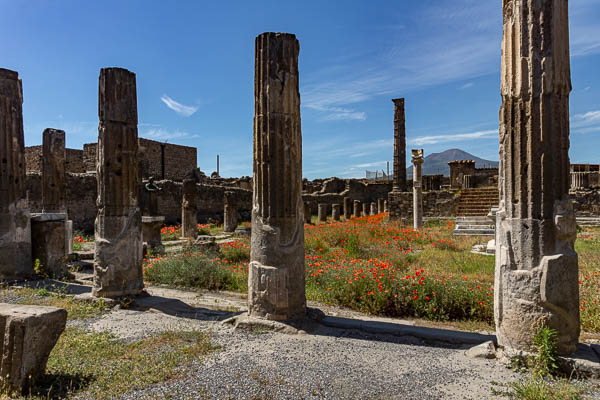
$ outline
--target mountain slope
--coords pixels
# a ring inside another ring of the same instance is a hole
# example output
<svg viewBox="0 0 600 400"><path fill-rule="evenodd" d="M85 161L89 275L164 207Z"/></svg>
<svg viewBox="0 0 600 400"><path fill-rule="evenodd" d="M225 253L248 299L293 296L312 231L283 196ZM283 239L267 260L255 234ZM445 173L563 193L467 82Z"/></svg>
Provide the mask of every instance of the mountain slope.
<svg viewBox="0 0 600 400"><path fill-rule="evenodd" d="M459 149L450 149L440 153L433 153L425 157L423 167L423 175L429 175L442 174L446 176L450 176L450 169L448 162L459 160L475 160L477 168L490 167L498 167L499 162L482 159L464 151ZM412 179L412 166L407 169L407 177Z"/></svg>

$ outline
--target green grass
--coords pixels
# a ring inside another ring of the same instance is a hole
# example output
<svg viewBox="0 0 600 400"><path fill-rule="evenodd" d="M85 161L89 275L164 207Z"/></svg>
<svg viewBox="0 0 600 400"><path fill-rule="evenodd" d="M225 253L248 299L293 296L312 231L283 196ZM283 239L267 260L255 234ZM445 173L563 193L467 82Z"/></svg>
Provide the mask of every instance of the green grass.
<svg viewBox="0 0 600 400"><path fill-rule="evenodd" d="M566 379L558 378L544 378L537 376L533 376L523 383L519 381L500 385L508 390L499 390L492 387L492 393L497 396L501 396L517 400L583 400L585 395L589 390L578 382L574 382Z"/></svg>
<svg viewBox="0 0 600 400"><path fill-rule="evenodd" d="M194 359L199 358L216 349L204 332L174 332L164 333L133 343L129 343L118 339L109 333L89 333L76 327L69 327L64 332L51 354L47 364L46 375L29 392L28 398L34 399L83 397L97 399L107 399L134 390L143 388L153 384L183 377L179 375L180 367Z"/></svg>

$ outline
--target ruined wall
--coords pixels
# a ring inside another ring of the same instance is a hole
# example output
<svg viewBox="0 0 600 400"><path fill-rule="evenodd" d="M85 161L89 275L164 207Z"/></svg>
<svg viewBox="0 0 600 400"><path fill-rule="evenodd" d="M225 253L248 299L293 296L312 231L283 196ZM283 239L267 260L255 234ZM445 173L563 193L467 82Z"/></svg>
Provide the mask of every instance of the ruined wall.
<svg viewBox="0 0 600 400"><path fill-rule="evenodd" d="M76 173L82 173L86 172L86 167L84 161L84 150L72 149L66 148L66 159L65 168L67 172ZM26 173L39 173L42 169L42 145L38 146L33 146L25 147ZM95 158L93 163L95 166Z"/></svg>
<svg viewBox="0 0 600 400"><path fill-rule="evenodd" d="M452 217L456 216L460 199L460 195L450 191L431 191L427 192L423 192L423 217ZM390 212L396 212L395 219L403 220L407 223L411 223L413 219L413 192L391 192L388 197Z"/></svg>
<svg viewBox="0 0 600 400"><path fill-rule="evenodd" d="M65 168L67 172L76 173L86 173L86 167L84 163L83 156L84 153L83 150L76 149L72 149L66 148L66 159Z"/></svg>
<svg viewBox="0 0 600 400"><path fill-rule="evenodd" d="M42 166L42 145L34 146L25 147L25 151L26 171L27 174L35 172L41 172Z"/></svg>
<svg viewBox="0 0 600 400"><path fill-rule="evenodd" d="M67 173L67 211L71 220L73 220L74 230L78 230L93 233L97 209L96 204L97 190L96 175L88 173L82 174ZM238 211L242 221L250 221L250 215L252 195L251 191L245 190L239 188L199 184L197 201L198 213L198 222L202 223L212 220L223 222L224 194L225 190L234 192L239 205ZM158 214L166 216L166 224L177 224L181 222L182 183L169 180L164 180L154 182L163 189L158 195ZM41 212L42 206L41 177L40 173L27 174L26 185L28 192L30 205L32 212Z"/></svg>
<svg viewBox="0 0 600 400"><path fill-rule="evenodd" d="M572 191L568 194L573 203L573 206L577 216L585 217L589 216L600 217L600 190L596 189L585 189L583 190Z"/></svg>

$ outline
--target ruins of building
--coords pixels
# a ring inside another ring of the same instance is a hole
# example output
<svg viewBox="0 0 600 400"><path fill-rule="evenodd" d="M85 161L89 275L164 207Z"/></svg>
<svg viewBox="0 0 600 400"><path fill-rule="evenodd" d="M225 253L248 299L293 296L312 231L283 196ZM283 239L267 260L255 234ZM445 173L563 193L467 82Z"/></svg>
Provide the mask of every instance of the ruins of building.
<svg viewBox="0 0 600 400"><path fill-rule="evenodd" d="M467 189L493 186L497 186L498 172L498 167L484 168L476 168L476 162L473 160L457 160L447 163L450 167L450 183L451 189Z"/></svg>
<svg viewBox="0 0 600 400"><path fill-rule="evenodd" d="M571 176L570 187L572 190L576 190L596 188L600 188L600 165L596 164L570 164L570 178Z"/></svg>

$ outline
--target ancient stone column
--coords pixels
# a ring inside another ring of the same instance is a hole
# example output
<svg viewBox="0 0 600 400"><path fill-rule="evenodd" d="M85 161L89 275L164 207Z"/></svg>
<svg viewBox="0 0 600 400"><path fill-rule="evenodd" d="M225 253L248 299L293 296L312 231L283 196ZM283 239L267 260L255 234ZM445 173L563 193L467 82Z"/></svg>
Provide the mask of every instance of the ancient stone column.
<svg viewBox="0 0 600 400"><path fill-rule="evenodd" d="M345 220L349 220L351 216L352 212L352 201L350 197L344 197L343 202L343 208L344 218Z"/></svg>
<svg viewBox="0 0 600 400"><path fill-rule="evenodd" d="M377 214L377 204L374 202L373 201L370 205L370 215L373 216Z"/></svg>
<svg viewBox="0 0 600 400"><path fill-rule="evenodd" d="M30 214L27 202L25 183L25 167L24 140L22 109L23 98L22 93L22 86L17 72L4 69L0 69L0 279L5 280L27 277L33 274L31 254Z"/></svg>
<svg viewBox="0 0 600 400"><path fill-rule="evenodd" d="M184 179L182 187L182 238L196 239L198 235L197 204L197 184L195 179Z"/></svg>
<svg viewBox="0 0 600 400"><path fill-rule="evenodd" d="M364 216L368 216L369 214L369 204L365 202L363 203L362 204L362 215Z"/></svg>
<svg viewBox="0 0 600 400"><path fill-rule="evenodd" d="M235 197L235 192L231 191L224 191L224 221L223 228L224 232L234 232L237 227L238 223L238 212L237 205Z"/></svg>
<svg viewBox="0 0 600 400"><path fill-rule="evenodd" d="M326 222L327 220L327 204L318 204L318 222Z"/></svg>
<svg viewBox="0 0 600 400"><path fill-rule="evenodd" d="M384 203L384 212L389 212L389 205L388 200L385 200Z"/></svg>
<svg viewBox="0 0 600 400"><path fill-rule="evenodd" d="M137 156L138 148L136 79L135 74L125 69L117 68L104 68L100 70L99 87L99 130L97 155L98 209L95 225L95 258L93 296L114 297L140 294L143 289L142 266L143 251L142 234L142 219L138 203L139 189L138 161Z"/></svg>
<svg viewBox="0 0 600 400"><path fill-rule="evenodd" d="M379 214L383 213L385 209L384 206L384 200L383 198L379 198L377 202L377 213Z"/></svg>
<svg viewBox="0 0 600 400"><path fill-rule="evenodd" d="M65 188L66 176L65 166L66 160L65 137L65 132L61 130L51 129L45 129L43 133L42 160L42 207L44 213L66 213L66 186Z"/></svg>
<svg viewBox="0 0 600 400"><path fill-rule="evenodd" d="M413 176L413 209L414 229L420 229L423 225L423 209L422 186L422 165L424 161L424 152L421 148L420 150L412 150Z"/></svg>
<svg viewBox="0 0 600 400"><path fill-rule="evenodd" d="M255 97L252 222L251 253L249 269L249 316L276 320L290 320L304 317L306 313L303 206L302 193L302 145L298 64L299 44L295 35L282 33L263 33L256 38L255 59Z"/></svg>
<svg viewBox="0 0 600 400"><path fill-rule="evenodd" d="M356 200L354 200L353 205L353 213L355 218L356 218L360 217L361 213L361 208L360 201Z"/></svg>
<svg viewBox="0 0 600 400"><path fill-rule="evenodd" d="M340 204L333 204L332 207L332 220L335 221L340 221L340 212L341 208Z"/></svg>
<svg viewBox="0 0 600 400"><path fill-rule="evenodd" d="M497 214L495 292L495 312L496 332L499 345L509 349L530 350L534 334L533 324L544 323L558 331L558 348L560 353L567 354L575 351L580 332L578 274L578 258L573 246L576 238L576 222L572 204L568 199L569 179L569 94L571 90L568 17L568 0L563 0L504 1L501 82L502 107L500 113L500 160L499 179L500 205Z"/></svg>
<svg viewBox="0 0 600 400"><path fill-rule="evenodd" d="M398 99L393 99L394 107L394 143L393 188L393 192L402 192L406 190L406 138L404 97Z"/></svg>
<svg viewBox="0 0 600 400"><path fill-rule="evenodd" d="M305 223L307 224L311 224L312 211L311 208L310 203L306 202L304 204L304 215Z"/></svg>

